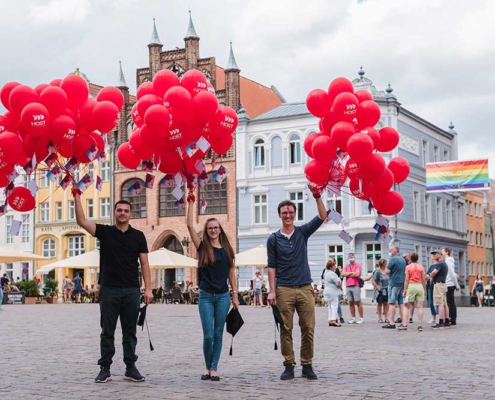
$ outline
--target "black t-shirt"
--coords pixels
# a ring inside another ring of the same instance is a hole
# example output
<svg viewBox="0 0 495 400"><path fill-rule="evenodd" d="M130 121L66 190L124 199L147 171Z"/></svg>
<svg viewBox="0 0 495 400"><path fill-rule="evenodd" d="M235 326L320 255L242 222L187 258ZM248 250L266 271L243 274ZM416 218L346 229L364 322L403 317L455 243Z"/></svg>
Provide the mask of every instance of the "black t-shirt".
<svg viewBox="0 0 495 400"><path fill-rule="evenodd" d="M433 277L433 282L434 284L440 282L445 282L448 272L448 266L444 260L442 260L435 264L433 268L439 272Z"/></svg>
<svg viewBox="0 0 495 400"><path fill-rule="evenodd" d="M1 284L0 288L3 288L4 284L9 282L9 279L5 277L1 277L0 280L0 284Z"/></svg>
<svg viewBox="0 0 495 400"><path fill-rule="evenodd" d="M96 224L96 228L95 237L100 240L100 277L98 283L102 285L108 286L128 288L140 287L139 276L139 255L142 253L148 253L147 243L143 232L135 229L130 226L127 231L123 232L118 229L115 225L110 226L108 225Z"/></svg>
<svg viewBox="0 0 495 400"><path fill-rule="evenodd" d="M223 248L219 248L213 247L215 261L215 265L199 266L199 285L200 289L206 292L214 294L220 294L228 292L229 290L227 282L229 275L229 267L227 253ZM198 252L202 251L203 247L202 242L198 249Z"/></svg>

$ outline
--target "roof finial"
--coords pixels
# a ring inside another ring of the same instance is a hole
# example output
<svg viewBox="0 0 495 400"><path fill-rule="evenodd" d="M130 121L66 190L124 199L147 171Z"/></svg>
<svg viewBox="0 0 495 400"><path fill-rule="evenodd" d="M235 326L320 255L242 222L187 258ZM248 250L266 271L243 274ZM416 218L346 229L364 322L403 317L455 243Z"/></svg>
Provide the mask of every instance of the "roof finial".
<svg viewBox="0 0 495 400"><path fill-rule="evenodd" d="M119 72L118 81L116 86L119 87L128 87L123 73L121 61L119 59Z"/></svg>
<svg viewBox="0 0 495 400"><path fill-rule="evenodd" d="M162 45L158 35L155 20L154 16L153 18L153 27L152 36L149 44L151 45L154 44Z"/></svg>
<svg viewBox="0 0 495 400"><path fill-rule="evenodd" d="M199 40L199 37L196 32L192 19L191 10L189 10L189 24L185 39L192 38L198 38Z"/></svg>
<svg viewBox="0 0 495 400"><path fill-rule="evenodd" d="M358 74L361 77L359 78L362 82L364 79L365 71L364 71L362 66L361 66L359 71Z"/></svg>
<svg viewBox="0 0 495 400"><path fill-rule="evenodd" d="M229 59L226 67L225 70L239 70L239 68L237 65L235 57L233 52L232 41L230 41L230 50Z"/></svg>
<svg viewBox="0 0 495 400"><path fill-rule="evenodd" d="M391 94L393 92L393 88L392 88L390 83L389 82L388 86L385 91L389 94Z"/></svg>
<svg viewBox="0 0 495 400"><path fill-rule="evenodd" d="M452 122L451 120L450 123L448 127L451 131L453 131L455 127Z"/></svg>

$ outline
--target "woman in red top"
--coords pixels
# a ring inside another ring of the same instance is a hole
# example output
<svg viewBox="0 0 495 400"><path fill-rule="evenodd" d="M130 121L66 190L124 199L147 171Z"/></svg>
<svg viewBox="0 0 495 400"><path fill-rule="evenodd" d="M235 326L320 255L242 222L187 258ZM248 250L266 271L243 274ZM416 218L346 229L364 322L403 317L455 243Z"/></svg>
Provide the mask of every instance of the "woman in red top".
<svg viewBox="0 0 495 400"><path fill-rule="evenodd" d="M422 332L423 312L423 303L426 290L425 270L423 266L417 263L419 257L417 253L411 253L411 259L412 263L406 267L405 276L406 274L403 296L408 298L409 303L415 303L418 313L418 331ZM403 323L398 329L403 330L407 330L407 322L408 312L407 308L404 308Z"/></svg>

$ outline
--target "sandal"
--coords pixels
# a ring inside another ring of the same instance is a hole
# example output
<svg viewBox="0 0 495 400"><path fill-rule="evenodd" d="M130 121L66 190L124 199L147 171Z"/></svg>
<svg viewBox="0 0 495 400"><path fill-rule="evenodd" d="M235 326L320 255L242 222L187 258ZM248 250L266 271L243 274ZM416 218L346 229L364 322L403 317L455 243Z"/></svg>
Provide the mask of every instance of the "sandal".
<svg viewBox="0 0 495 400"><path fill-rule="evenodd" d="M341 325L336 323L337 322L333 323L329 323L329 326L337 327L341 327Z"/></svg>
<svg viewBox="0 0 495 400"><path fill-rule="evenodd" d="M381 319L379 319L378 322L378 323L382 324L380 323L384 323L385 322Z"/></svg>
<svg viewBox="0 0 495 400"><path fill-rule="evenodd" d="M391 322L387 319L385 319L384 323L390 324L389 323Z"/></svg>
<svg viewBox="0 0 495 400"><path fill-rule="evenodd" d="M220 377L217 375L213 376L210 377L211 381L220 381Z"/></svg>
<svg viewBox="0 0 495 400"><path fill-rule="evenodd" d="M211 378L210 374L204 374L201 376L201 380L210 380Z"/></svg>

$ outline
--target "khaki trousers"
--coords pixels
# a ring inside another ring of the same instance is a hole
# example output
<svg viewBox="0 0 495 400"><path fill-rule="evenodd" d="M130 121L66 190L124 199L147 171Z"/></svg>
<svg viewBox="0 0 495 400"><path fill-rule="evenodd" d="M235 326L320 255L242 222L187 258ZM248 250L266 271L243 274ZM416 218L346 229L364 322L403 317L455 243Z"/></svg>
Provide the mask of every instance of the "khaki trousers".
<svg viewBox="0 0 495 400"><path fill-rule="evenodd" d="M284 358L284 366L295 366L296 364L293 347L293 340L292 335L294 311L297 311L301 333L301 344L300 355L301 365L311 365L314 353L315 304L313 289L310 284L294 287L277 287L276 292L276 304L281 314L285 326L280 330L281 351Z"/></svg>

